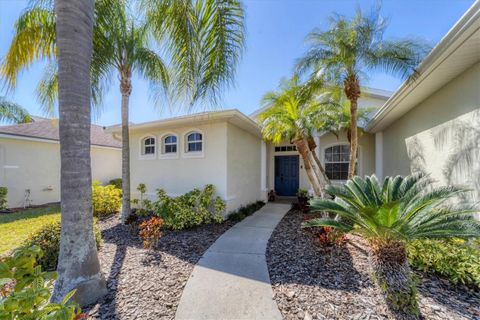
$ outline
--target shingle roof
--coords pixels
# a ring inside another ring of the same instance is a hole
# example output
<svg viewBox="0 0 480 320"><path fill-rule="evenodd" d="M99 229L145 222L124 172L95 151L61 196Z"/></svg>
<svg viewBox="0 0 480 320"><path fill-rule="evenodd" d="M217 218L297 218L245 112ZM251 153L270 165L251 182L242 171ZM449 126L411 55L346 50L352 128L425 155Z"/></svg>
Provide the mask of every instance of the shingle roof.
<svg viewBox="0 0 480 320"><path fill-rule="evenodd" d="M32 117L32 122L24 124L19 124L4 126L0 126L0 134L33 138L49 140L59 141L59 126L58 119L51 119L36 117ZM91 144L93 145L110 147L121 148L121 142L113 138L112 134L106 133L102 126L92 125L91 128Z"/></svg>

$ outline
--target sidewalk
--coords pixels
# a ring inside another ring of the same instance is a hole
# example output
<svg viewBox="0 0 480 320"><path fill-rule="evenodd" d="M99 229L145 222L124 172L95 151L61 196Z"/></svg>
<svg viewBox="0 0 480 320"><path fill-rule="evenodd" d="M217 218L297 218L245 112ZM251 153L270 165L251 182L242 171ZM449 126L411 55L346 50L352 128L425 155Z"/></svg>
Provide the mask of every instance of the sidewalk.
<svg viewBox="0 0 480 320"><path fill-rule="evenodd" d="M237 224L222 235L205 253L195 267L184 289L176 314L176 319L283 319L274 300L265 256L268 241L275 227L290 208L290 204L267 203L262 209Z"/></svg>

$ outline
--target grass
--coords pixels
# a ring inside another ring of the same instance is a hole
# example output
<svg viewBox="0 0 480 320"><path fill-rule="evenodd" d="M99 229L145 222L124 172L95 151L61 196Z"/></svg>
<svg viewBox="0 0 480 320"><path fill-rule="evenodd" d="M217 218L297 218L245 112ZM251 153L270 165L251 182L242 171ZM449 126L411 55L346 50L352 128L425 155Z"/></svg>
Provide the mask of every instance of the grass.
<svg viewBox="0 0 480 320"><path fill-rule="evenodd" d="M17 212L10 214L4 214L0 215L0 256L19 246L27 239L29 235L43 227L46 224L60 219L60 208L58 205L49 207L30 209L26 209L25 211Z"/></svg>

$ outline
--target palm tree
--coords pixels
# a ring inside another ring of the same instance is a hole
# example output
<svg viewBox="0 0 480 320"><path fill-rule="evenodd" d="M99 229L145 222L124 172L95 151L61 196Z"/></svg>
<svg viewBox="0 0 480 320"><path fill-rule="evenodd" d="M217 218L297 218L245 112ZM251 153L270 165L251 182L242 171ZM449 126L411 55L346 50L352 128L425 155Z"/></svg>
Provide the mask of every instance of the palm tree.
<svg viewBox="0 0 480 320"><path fill-rule="evenodd" d="M191 105L202 98L216 102L222 90L231 83L236 65L244 45L244 20L243 9L240 2L228 0L194 0L182 1L164 0L160 1L144 0L140 2L139 12L128 14L128 1L98 0L95 7L94 48L91 70L92 78L92 96L94 102L100 103L103 91L107 88L113 74L117 73L120 82L122 119L122 221L130 214L130 180L128 123L129 111L129 98L132 91L132 75L135 73L152 83L157 96L163 97L168 87L175 91L175 97L186 97ZM56 97L55 47L54 20L52 11L46 0L38 3L23 14L16 23L16 32L3 66L3 71L8 81L8 86L15 86L17 73L38 58L46 58L52 62L38 88L40 100L51 107ZM155 45L167 53L164 60L154 49L154 45L149 42L152 38L156 40Z"/></svg>
<svg viewBox="0 0 480 320"><path fill-rule="evenodd" d="M302 158L307 175L314 191L317 196L323 196L324 184L329 182L329 181L324 169L315 153L315 143L312 135L321 116L321 106L329 106L335 103L329 100L320 100L315 98L314 92L305 87L300 84L298 76L293 76L292 79L282 81L277 92L270 92L265 95L262 100L262 104L269 108L258 116L262 129L263 138L274 143L279 143L286 140L294 144Z"/></svg>
<svg viewBox="0 0 480 320"><path fill-rule="evenodd" d="M398 76L405 79L414 76L416 72L416 67L428 50L427 45L411 39L399 40L387 40L383 38L388 22L379 15L378 8L369 16L364 16L360 9L352 20L337 14L331 17L331 28L326 31L314 30L306 37L311 46L304 57L299 60L297 68L301 72L311 71L311 78L320 76L335 85L341 87L350 103L350 112L351 116L350 127L351 136L349 166L349 178L354 177L357 155L358 143L357 120L358 100L361 94L361 85L366 79L366 73L379 70Z"/></svg>
<svg viewBox="0 0 480 320"><path fill-rule="evenodd" d="M31 121L30 115L27 110L17 104L7 100L5 97L0 96L0 122L5 121L3 122L26 123Z"/></svg>
<svg viewBox="0 0 480 320"><path fill-rule="evenodd" d="M467 238L480 236L480 222L474 218L475 213L479 212L478 208L467 203L451 200L464 191L455 187L434 187L426 175L420 174L404 177L398 176L394 178L386 177L382 186L375 176L361 178L357 176L350 180L344 185L328 185L326 190L335 200L316 199L311 201L312 210L332 212L341 219L318 218L304 223L303 227L329 226L344 232L355 233L367 239L371 247L370 260L375 277L386 296L387 302L395 312L405 313L406 317L419 313L415 296L415 289L407 259L406 244L410 240L429 238Z"/></svg>
<svg viewBox="0 0 480 320"><path fill-rule="evenodd" d="M92 54L92 35L94 15L94 0L82 1L55 0L55 11L57 15L56 34L56 40L58 55L59 126L61 166L61 237L58 269L58 275L52 299L58 303L71 290L76 289L75 298L81 305L90 304L106 293L106 283L101 272L93 231L93 217L91 196L90 135L91 122L90 117L90 66Z"/></svg>

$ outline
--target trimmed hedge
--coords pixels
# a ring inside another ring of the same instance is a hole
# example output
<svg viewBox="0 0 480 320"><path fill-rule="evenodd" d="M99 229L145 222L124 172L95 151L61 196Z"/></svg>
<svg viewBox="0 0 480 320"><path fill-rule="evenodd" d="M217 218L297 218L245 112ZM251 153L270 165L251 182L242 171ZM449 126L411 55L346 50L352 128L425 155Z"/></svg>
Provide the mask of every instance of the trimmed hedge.
<svg viewBox="0 0 480 320"><path fill-rule="evenodd" d="M265 205L265 202L261 201L259 201L240 207L238 210L230 214L229 213L228 219L234 221L240 221L257 211Z"/></svg>
<svg viewBox="0 0 480 320"><path fill-rule="evenodd" d="M121 190L113 185L102 186L99 182L94 182L92 188L92 197L93 213L95 217L103 218L116 213L120 211L122 201L122 197Z"/></svg>

